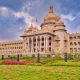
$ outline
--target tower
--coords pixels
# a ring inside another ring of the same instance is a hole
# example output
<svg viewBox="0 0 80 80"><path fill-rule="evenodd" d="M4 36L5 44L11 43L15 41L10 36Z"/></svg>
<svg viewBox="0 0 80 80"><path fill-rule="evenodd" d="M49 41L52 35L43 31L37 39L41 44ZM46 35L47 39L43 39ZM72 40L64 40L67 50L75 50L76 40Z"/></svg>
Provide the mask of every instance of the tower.
<svg viewBox="0 0 80 80"><path fill-rule="evenodd" d="M54 9L52 5L50 7L49 14L48 12L47 16L44 17L44 21L41 25L41 30L50 31L48 32L53 32L53 34L57 36L55 36L55 42L54 40L55 44L55 53L64 53L64 49L65 45L66 42L65 42L67 39L67 29L66 31L64 23L58 15L56 15L56 12L55 14Z"/></svg>

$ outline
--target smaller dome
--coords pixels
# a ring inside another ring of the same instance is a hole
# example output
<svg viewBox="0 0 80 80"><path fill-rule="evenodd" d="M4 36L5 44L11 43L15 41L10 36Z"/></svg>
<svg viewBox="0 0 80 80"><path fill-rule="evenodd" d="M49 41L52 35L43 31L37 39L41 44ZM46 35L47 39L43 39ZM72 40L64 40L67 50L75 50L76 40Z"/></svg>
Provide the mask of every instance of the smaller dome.
<svg viewBox="0 0 80 80"><path fill-rule="evenodd" d="M31 32L35 32L39 30L35 27L33 27L32 23L31 26L28 28L29 29L24 32L26 33Z"/></svg>
<svg viewBox="0 0 80 80"><path fill-rule="evenodd" d="M28 30L33 31L39 30L31 24L31 25Z"/></svg>
<svg viewBox="0 0 80 80"><path fill-rule="evenodd" d="M33 25L31 23L31 25L28 30L30 30L34 29Z"/></svg>

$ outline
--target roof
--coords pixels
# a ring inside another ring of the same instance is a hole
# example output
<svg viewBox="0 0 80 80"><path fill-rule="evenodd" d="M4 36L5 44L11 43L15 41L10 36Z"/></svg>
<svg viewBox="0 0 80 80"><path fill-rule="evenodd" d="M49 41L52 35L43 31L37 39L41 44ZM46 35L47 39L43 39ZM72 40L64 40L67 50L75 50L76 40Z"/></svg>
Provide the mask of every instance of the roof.
<svg viewBox="0 0 80 80"><path fill-rule="evenodd" d="M48 34L54 36L56 35L52 32L46 31L36 31L38 32L34 32L29 34L23 34L21 37L33 36L38 35Z"/></svg>

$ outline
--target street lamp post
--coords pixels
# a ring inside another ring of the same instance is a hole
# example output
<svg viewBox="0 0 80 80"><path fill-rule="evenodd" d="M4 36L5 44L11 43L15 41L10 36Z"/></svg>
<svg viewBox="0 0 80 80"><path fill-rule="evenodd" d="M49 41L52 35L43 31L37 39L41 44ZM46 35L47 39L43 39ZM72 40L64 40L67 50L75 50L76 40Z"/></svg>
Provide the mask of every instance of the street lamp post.
<svg viewBox="0 0 80 80"><path fill-rule="evenodd" d="M3 61L4 59L4 55L1 49L0 50L0 54L2 54L1 58L2 58Z"/></svg>
<svg viewBox="0 0 80 80"><path fill-rule="evenodd" d="M4 60L4 55L2 55L2 60Z"/></svg>
<svg viewBox="0 0 80 80"><path fill-rule="evenodd" d="M65 50L64 57L64 61L67 62L67 51L66 53L67 45L67 40L64 40L65 44Z"/></svg>
<svg viewBox="0 0 80 80"><path fill-rule="evenodd" d="M40 63L40 54L38 49L37 60L37 62Z"/></svg>
<svg viewBox="0 0 80 80"><path fill-rule="evenodd" d="M67 62L67 53L64 53L64 61Z"/></svg>
<svg viewBox="0 0 80 80"><path fill-rule="evenodd" d="M19 61L19 57L20 57L18 53L17 57L17 61Z"/></svg>

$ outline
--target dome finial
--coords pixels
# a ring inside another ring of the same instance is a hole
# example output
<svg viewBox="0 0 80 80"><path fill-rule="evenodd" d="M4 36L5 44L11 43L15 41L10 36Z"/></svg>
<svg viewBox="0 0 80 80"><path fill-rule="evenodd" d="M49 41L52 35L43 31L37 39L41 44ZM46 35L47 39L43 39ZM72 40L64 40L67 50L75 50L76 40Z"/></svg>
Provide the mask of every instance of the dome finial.
<svg viewBox="0 0 80 80"><path fill-rule="evenodd" d="M33 26L32 22L31 25L32 26Z"/></svg>
<svg viewBox="0 0 80 80"><path fill-rule="evenodd" d="M50 5L50 13L53 13L53 5Z"/></svg>
<svg viewBox="0 0 80 80"><path fill-rule="evenodd" d="M33 26L33 24L31 22L30 28L34 27Z"/></svg>

